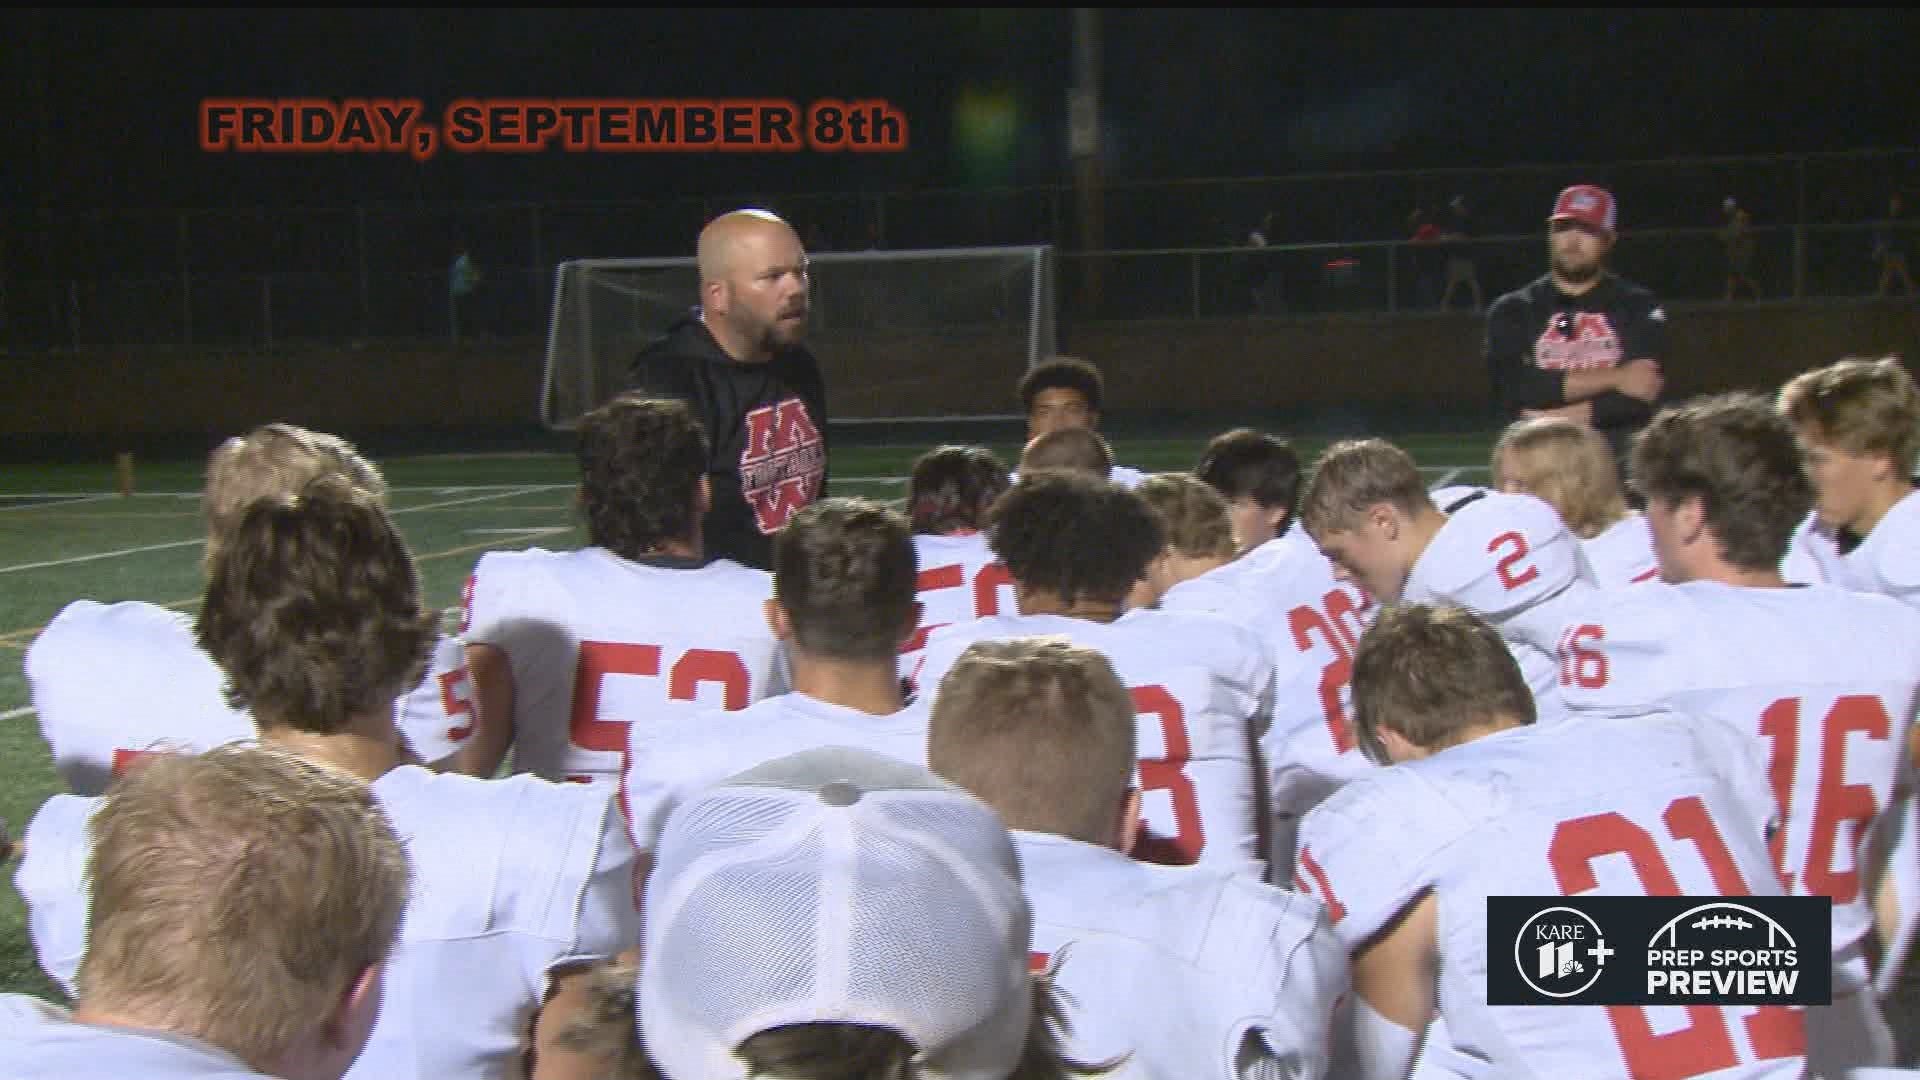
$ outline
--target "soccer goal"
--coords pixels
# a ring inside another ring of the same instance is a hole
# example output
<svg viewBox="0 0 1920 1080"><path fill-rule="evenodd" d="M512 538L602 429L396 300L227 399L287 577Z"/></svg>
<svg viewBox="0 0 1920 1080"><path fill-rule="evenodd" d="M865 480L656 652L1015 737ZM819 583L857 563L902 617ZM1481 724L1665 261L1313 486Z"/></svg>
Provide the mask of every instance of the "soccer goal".
<svg viewBox="0 0 1920 1080"><path fill-rule="evenodd" d="M810 255L811 307L807 343L822 365L835 424L886 421L1006 420L1014 418L1015 385L1026 368L1056 351L1053 254L1050 246L827 252ZM698 277L694 258L575 259L560 264L556 275L541 405L542 420L550 429L572 430L581 415L623 389L630 363L641 348L697 303Z"/></svg>

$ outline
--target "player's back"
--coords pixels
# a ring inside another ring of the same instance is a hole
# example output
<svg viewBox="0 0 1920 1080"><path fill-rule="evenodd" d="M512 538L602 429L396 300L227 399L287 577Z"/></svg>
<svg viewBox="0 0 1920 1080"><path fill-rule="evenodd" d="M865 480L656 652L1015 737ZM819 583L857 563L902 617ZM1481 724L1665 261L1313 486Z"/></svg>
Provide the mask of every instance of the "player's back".
<svg viewBox="0 0 1920 1080"><path fill-rule="evenodd" d="M928 635L937 628L1018 609L1010 575L993 553L985 534L976 532L956 535L917 534L912 537L917 560L916 599L922 607L916 633L901 649L900 671L903 677L911 675L917 666Z"/></svg>
<svg viewBox="0 0 1920 1080"><path fill-rule="evenodd" d="M1271 887L1220 866L1168 867L1134 861L1114 850L1048 834L1015 831L1024 885L1032 907L1034 965L1055 970L1055 982L1075 1000L1072 1048L1080 1058L1095 1061L1131 1052L1147 1076L1236 1080L1243 1075L1242 1042L1250 1033L1264 1038L1274 1062L1272 1076L1319 1076L1325 1067L1329 1022L1336 1000L1348 987L1348 961L1317 900Z"/></svg>
<svg viewBox="0 0 1920 1080"><path fill-rule="evenodd" d="M652 851L672 809L703 788L768 761L823 746L852 746L925 767L927 760L928 712L917 703L890 714L877 715L825 701L797 691L766 698L737 713L721 715L711 712L679 717L663 724L636 726L622 789L635 845Z"/></svg>
<svg viewBox="0 0 1920 1080"><path fill-rule="evenodd" d="M634 853L621 816L607 792L525 776L486 781L403 765L374 781L374 792L408 846L413 882L395 955L389 963L381 1012L371 1040L348 1076L351 1080L442 1076L518 1077L526 1022L544 999L550 970L568 961L614 955L637 940L639 922L633 899Z"/></svg>
<svg viewBox="0 0 1920 1080"><path fill-rule="evenodd" d="M1437 896L1440 1012L1455 1052L1491 1064L1498 1075L1541 1078L1650 1076L1799 1077L1804 1067L1805 1011L1787 1007L1695 1007L1687 1015L1693 1038L1657 1039L1672 1029L1673 1018L1636 1007L1559 1008L1488 1005L1488 964L1513 961L1488 955L1487 896L1779 895L1766 850L1766 825L1750 812L1765 782L1760 762L1743 739L1711 722L1666 713L1509 728L1349 784L1310 814L1302 829L1301 882L1326 902L1336 930L1350 949L1358 948L1429 890ZM1576 960L1604 965L1606 956L1595 951Z"/></svg>
<svg viewBox="0 0 1920 1080"><path fill-rule="evenodd" d="M1200 612L1135 609L1111 623L1054 615L997 616L939 630L930 639L917 686L930 705L937 699L939 681L973 641L1056 634L1104 654L1132 695L1135 708L1142 812L1147 834L1135 854L1160 862L1220 861L1264 875L1256 740L1266 732L1272 674L1260 641L1251 632L1219 616Z"/></svg>
<svg viewBox="0 0 1920 1080"><path fill-rule="evenodd" d="M396 946L387 963L380 1014L366 1048L348 1075L356 1080L413 1080L445 1076L518 1077L525 1023L542 1001L550 968L570 960L614 955L638 938L632 888L634 851L607 793L525 777L485 781L403 765L377 778L372 791L408 848L411 887ZM37 954L50 976L71 992L85 946L87 822L103 800L56 795L34 819L16 884L27 901Z"/></svg>
<svg viewBox="0 0 1920 1080"><path fill-rule="evenodd" d="M100 795L116 772L144 752L164 746L195 752L255 735L249 714L229 706L224 694L224 674L197 644L191 622L182 614L145 602L100 603L81 599L66 606L27 649L23 665L43 736L69 789L81 795Z"/></svg>
<svg viewBox="0 0 1920 1080"><path fill-rule="evenodd" d="M1631 513L1592 538L1581 540L1581 546L1594 575L1595 583L1602 588L1615 588L1657 579L1660 574L1650 526L1642 513Z"/></svg>
<svg viewBox="0 0 1920 1080"><path fill-rule="evenodd" d="M574 779L611 789L618 781L632 723L659 721L712 708L738 710L774 691L776 642L766 624L764 603L771 595L771 575L725 560L625 560L599 547L559 552L536 549L485 554L475 566L467 641L501 648L508 658L514 681L514 768L550 779Z"/></svg>
<svg viewBox="0 0 1920 1080"><path fill-rule="evenodd" d="M1864 946L1871 919L1861 884L1861 862L1900 770L1920 676L1920 614L1893 600L1822 585L1750 589L1706 580L1676 585L1648 585L1602 596L1568 629L1562 666L1569 676L1566 700L1576 712L1621 713L1656 705L1723 722L1752 741L1769 762L1772 798L1784 822L1773 855L1795 894L1832 896L1837 994L1857 989L1865 974Z"/></svg>
<svg viewBox="0 0 1920 1080"><path fill-rule="evenodd" d="M191 622L184 615L144 602L101 603L84 599L68 605L29 647L23 664L43 736L70 791L83 795L101 795L111 778L144 755L164 748L192 754L257 734L250 714L227 704L224 673L198 645ZM450 755L471 733L471 699L458 637L442 637L420 684L395 702L396 724L423 761L431 763Z"/></svg>
<svg viewBox="0 0 1920 1080"><path fill-rule="evenodd" d="M1342 784L1375 768L1358 750L1350 721L1351 656L1373 612L1370 598L1356 586L1336 581L1330 564L1301 529L1292 529L1231 562L1171 588L1161 600L1162 609L1211 611L1243 625L1261 638L1274 671L1270 727L1260 743L1273 819L1270 852L1275 882L1286 883L1293 863L1293 839L1301 816Z"/></svg>
<svg viewBox="0 0 1920 1080"><path fill-rule="evenodd" d="M1594 585L1594 576L1579 542L1550 505L1531 495L1491 492L1459 502L1411 568L1402 596L1406 603L1441 602L1466 607L1496 627L1509 645L1535 698L1542 719L1557 718L1562 710L1552 638L1543 634L1539 624L1552 621L1554 608Z"/></svg>

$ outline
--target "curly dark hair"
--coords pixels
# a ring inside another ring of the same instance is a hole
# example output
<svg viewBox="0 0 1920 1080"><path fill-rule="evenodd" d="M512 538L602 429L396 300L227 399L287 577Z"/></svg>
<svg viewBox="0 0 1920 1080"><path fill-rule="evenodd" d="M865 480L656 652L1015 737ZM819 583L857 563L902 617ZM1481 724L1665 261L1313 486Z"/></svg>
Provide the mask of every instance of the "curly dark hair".
<svg viewBox="0 0 1920 1080"><path fill-rule="evenodd" d="M990 517L992 550L1022 587L1050 592L1068 604L1084 598L1100 601L1123 599L1167 544L1163 520L1135 492L1077 473L1047 470L1023 478L996 505Z"/></svg>
<svg viewBox="0 0 1920 1080"><path fill-rule="evenodd" d="M1743 570L1764 570L1777 567L1786 553L1793 531L1811 510L1813 494L1792 428L1765 398L1745 391L1697 399L1660 411L1634 439L1630 466L1633 485L1647 498L1676 503L1700 497L1706 526L1720 543L1722 558Z"/></svg>
<svg viewBox="0 0 1920 1080"><path fill-rule="evenodd" d="M917 556L905 516L881 503L837 496L817 501L795 514L773 540L774 597L790 615L797 645L812 655L839 660L892 660L917 623Z"/></svg>
<svg viewBox="0 0 1920 1080"><path fill-rule="evenodd" d="M414 559L379 503L338 475L323 475L295 497L262 498L249 507L210 564L205 600L195 625L198 643L226 673L228 699L235 708L250 709L259 723L322 734L342 731L352 716L383 707L422 679L437 633L437 615L423 605Z"/></svg>
<svg viewBox="0 0 1920 1080"><path fill-rule="evenodd" d="M1089 362L1075 357L1057 356L1033 366L1020 380L1018 387L1023 413L1032 414L1035 397L1044 390L1059 388L1074 390L1084 398L1090 410L1097 414L1103 411L1104 381L1098 369Z"/></svg>
<svg viewBox="0 0 1920 1080"><path fill-rule="evenodd" d="M914 534L943 535L959 531L983 530L989 508L1011 486L1007 468L990 450L975 446L942 445L924 454L913 463L906 505Z"/></svg>
<svg viewBox="0 0 1920 1080"><path fill-rule="evenodd" d="M1285 509L1290 519L1297 513L1303 471L1300 456L1286 440L1247 428L1239 428L1218 435L1209 442L1192 473L1228 500L1247 498L1264 509Z"/></svg>
<svg viewBox="0 0 1920 1080"><path fill-rule="evenodd" d="M668 542L690 540L698 529L697 492L709 455L707 435L685 402L625 393L584 415L579 423L577 455L581 479L581 502L591 543L630 560L659 549Z"/></svg>

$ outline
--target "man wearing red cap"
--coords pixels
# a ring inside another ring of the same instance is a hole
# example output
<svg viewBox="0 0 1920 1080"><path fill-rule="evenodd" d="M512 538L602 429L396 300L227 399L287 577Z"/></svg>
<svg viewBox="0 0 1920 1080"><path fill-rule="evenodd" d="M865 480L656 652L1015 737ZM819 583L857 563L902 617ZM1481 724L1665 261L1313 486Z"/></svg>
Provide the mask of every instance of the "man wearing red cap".
<svg viewBox="0 0 1920 1080"><path fill-rule="evenodd" d="M1610 191L1591 185L1575 185L1560 192L1549 218L1550 271L1528 285L1499 297L1487 312L1486 357L1496 403L1506 419L1559 414L1603 433L1621 461L1631 436L1649 420L1664 385L1660 362L1665 350L1665 311L1648 290L1605 269L1616 235L1616 203Z"/></svg>

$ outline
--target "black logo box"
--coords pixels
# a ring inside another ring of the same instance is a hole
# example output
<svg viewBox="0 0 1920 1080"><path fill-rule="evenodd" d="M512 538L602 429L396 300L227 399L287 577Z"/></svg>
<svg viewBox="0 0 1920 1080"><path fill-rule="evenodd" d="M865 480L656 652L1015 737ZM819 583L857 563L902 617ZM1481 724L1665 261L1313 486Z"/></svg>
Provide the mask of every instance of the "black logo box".
<svg viewBox="0 0 1920 1080"><path fill-rule="evenodd" d="M1827 897L1494 897L1487 898L1488 1003L1492 1005L1825 1005L1831 1004L1832 904ZM1542 946L1555 945L1565 951L1570 940L1571 954L1585 970L1541 979ZM1564 908L1586 915L1591 927Z"/></svg>

